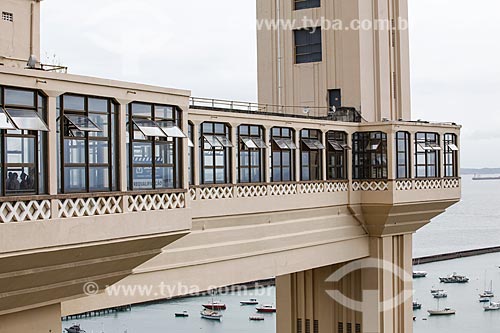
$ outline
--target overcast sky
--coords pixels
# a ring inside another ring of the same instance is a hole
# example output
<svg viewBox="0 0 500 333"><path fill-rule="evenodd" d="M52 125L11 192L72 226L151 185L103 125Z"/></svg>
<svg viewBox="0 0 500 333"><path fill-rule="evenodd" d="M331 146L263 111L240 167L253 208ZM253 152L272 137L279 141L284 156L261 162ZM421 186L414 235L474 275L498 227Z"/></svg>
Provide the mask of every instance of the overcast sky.
<svg viewBox="0 0 500 333"><path fill-rule="evenodd" d="M191 90L194 96L222 98L247 101L257 101L255 13L255 0L219 0L215 1L197 0L170 1L158 0L88 0L82 1L48 0L42 2L42 60L51 59L53 55L73 73ZM462 142L462 167L500 167L500 0L410 0L410 22L413 118L437 121L453 121L463 125Z"/></svg>

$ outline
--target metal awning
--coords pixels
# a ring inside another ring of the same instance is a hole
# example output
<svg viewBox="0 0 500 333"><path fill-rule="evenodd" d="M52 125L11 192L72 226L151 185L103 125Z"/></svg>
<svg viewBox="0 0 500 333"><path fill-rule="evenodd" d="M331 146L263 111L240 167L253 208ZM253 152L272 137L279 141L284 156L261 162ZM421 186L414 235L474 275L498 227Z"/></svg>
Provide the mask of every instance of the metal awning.
<svg viewBox="0 0 500 333"><path fill-rule="evenodd" d="M141 131L144 136L149 137L167 137L167 136L164 131L160 128L156 122L149 120L133 120L133 121L137 128Z"/></svg>
<svg viewBox="0 0 500 333"><path fill-rule="evenodd" d="M70 123L72 125L79 131L84 132L102 132L102 129L86 116L82 115L67 114L65 117Z"/></svg>
<svg viewBox="0 0 500 333"><path fill-rule="evenodd" d="M171 122L165 126L161 126L161 128L168 137L177 138L185 138L187 137L177 125L174 124L176 123Z"/></svg>
<svg viewBox="0 0 500 333"><path fill-rule="evenodd" d="M344 151L345 148L338 142L334 140L328 140L328 142L333 149L333 150L338 151Z"/></svg>
<svg viewBox="0 0 500 333"><path fill-rule="evenodd" d="M247 137L241 137L241 139L244 145L249 149L257 149L258 147L254 141L251 138Z"/></svg>
<svg viewBox="0 0 500 333"><path fill-rule="evenodd" d="M15 130L16 129L11 119L9 118L7 113L5 109L1 108L3 109L0 109L0 129L13 130Z"/></svg>
<svg viewBox="0 0 500 333"><path fill-rule="evenodd" d="M325 147L319 140L315 139L302 139L302 142L311 150L321 150L325 149Z"/></svg>
<svg viewBox="0 0 500 333"><path fill-rule="evenodd" d="M43 131L47 132L49 131L48 127L37 112L32 110L10 109L6 111L12 121L19 130Z"/></svg>
<svg viewBox="0 0 500 333"><path fill-rule="evenodd" d="M447 146L450 150L455 151L459 151L459 149L457 145L455 144L448 144Z"/></svg>

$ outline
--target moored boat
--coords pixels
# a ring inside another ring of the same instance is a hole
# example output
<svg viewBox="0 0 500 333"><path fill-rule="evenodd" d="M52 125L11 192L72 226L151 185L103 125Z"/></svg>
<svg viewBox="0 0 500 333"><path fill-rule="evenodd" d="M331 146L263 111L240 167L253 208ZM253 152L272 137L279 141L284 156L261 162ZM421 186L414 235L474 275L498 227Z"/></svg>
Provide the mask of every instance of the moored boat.
<svg viewBox="0 0 500 333"><path fill-rule="evenodd" d="M266 313L274 313L278 310L275 309L277 308L272 305L263 305L256 307L257 312Z"/></svg>
<svg viewBox="0 0 500 333"><path fill-rule="evenodd" d="M457 273L453 273L453 274L447 277L441 277L439 278L440 282L445 283L465 283L469 282L469 278L465 276L459 275Z"/></svg>
<svg viewBox="0 0 500 333"><path fill-rule="evenodd" d="M256 305L260 303L257 301L258 300L253 298L248 300L242 301L240 301L240 305Z"/></svg>
<svg viewBox="0 0 500 333"><path fill-rule="evenodd" d="M443 298L447 298L448 295L446 291L444 290L439 290L436 292L432 293L433 297L438 299Z"/></svg>
<svg viewBox="0 0 500 333"><path fill-rule="evenodd" d="M189 317L189 315L187 311L183 311L181 312L177 312L175 313L175 317Z"/></svg>
<svg viewBox="0 0 500 333"><path fill-rule="evenodd" d="M422 308L422 304L419 303L415 301L413 303L413 310L420 310Z"/></svg>
<svg viewBox="0 0 500 333"><path fill-rule="evenodd" d="M426 277L428 273L425 271L414 271L413 274L413 278L422 278Z"/></svg>
<svg viewBox="0 0 500 333"><path fill-rule="evenodd" d="M65 331L68 333L86 333L86 331L82 329L81 329L80 325L74 325L69 328L65 328Z"/></svg>
<svg viewBox="0 0 500 333"><path fill-rule="evenodd" d="M220 321L222 317L222 313L221 315L219 312L211 310L204 310L200 312L201 318L211 320L215 320Z"/></svg>
<svg viewBox="0 0 500 333"><path fill-rule="evenodd" d="M490 302L489 304L483 307L484 311L495 311L500 310L500 303L494 302Z"/></svg>
<svg viewBox="0 0 500 333"><path fill-rule="evenodd" d="M440 315L452 315L456 314L456 310L448 308L446 308L442 310L428 310L429 315L433 316Z"/></svg>
<svg viewBox="0 0 500 333"><path fill-rule="evenodd" d="M490 302L490 298L488 297L480 297L479 300L480 303L486 303Z"/></svg>
<svg viewBox="0 0 500 333"><path fill-rule="evenodd" d="M262 316L251 316L250 315L249 320L254 321L262 321L266 319Z"/></svg>
<svg viewBox="0 0 500 333"><path fill-rule="evenodd" d="M218 301L211 301L211 302L203 304L202 305L205 309L214 310L226 310L226 304L223 303Z"/></svg>

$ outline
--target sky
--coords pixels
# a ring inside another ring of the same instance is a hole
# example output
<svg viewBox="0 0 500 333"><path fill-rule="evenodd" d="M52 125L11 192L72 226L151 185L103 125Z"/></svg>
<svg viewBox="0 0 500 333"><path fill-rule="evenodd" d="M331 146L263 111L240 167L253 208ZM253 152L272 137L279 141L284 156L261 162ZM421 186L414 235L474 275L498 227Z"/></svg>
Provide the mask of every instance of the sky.
<svg viewBox="0 0 500 333"><path fill-rule="evenodd" d="M255 15L255 0L184 0L180 1L150 0L135 1L131 0L48 0L42 2L42 60L66 65L71 73L191 90L193 96L257 102L257 73ZM462 167L500 167L500 18L500 0L409 0L412 98L413 120L452 121L463 125L461 146Z"/></svg>

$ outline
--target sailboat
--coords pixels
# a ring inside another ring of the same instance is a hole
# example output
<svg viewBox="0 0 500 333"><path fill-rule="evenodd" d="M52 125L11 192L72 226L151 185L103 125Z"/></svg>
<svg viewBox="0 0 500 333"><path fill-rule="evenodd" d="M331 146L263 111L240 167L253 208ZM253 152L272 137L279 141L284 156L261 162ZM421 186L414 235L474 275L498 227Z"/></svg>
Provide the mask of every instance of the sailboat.
<svg viewBox="0 0 500 333"><path fill-rule="evenodd" d="M210 302L201 305L206 309L211 310L226 310L226 304L223 303L219 301L214 301L213 297L215 293L216 292L212 291L212 298Z"/></svg>
<svg viewBox="0 0 500 333"><path fill-rule="evenodd" d="M435 310L428 310L429 315L432 316L439 316L448 315L452 315L456 314L456 310L449 308L440 309L439 302L439 298L437 301L437 309Z"/></svg>
<svg viewBox="0 0 500 333"><path fill-rule="evenodd" d="M484 311L493 311L500 310L500 303L490 301L489 305L484 306Z"/></svg>
<svg viewBox="0 0 500 333"><path fill-rule="evenodd" d="M490 288L479 295L481 299L482 298L493 298L494 296L494 294L492 286L492 281L490 281Z"/></svg>

